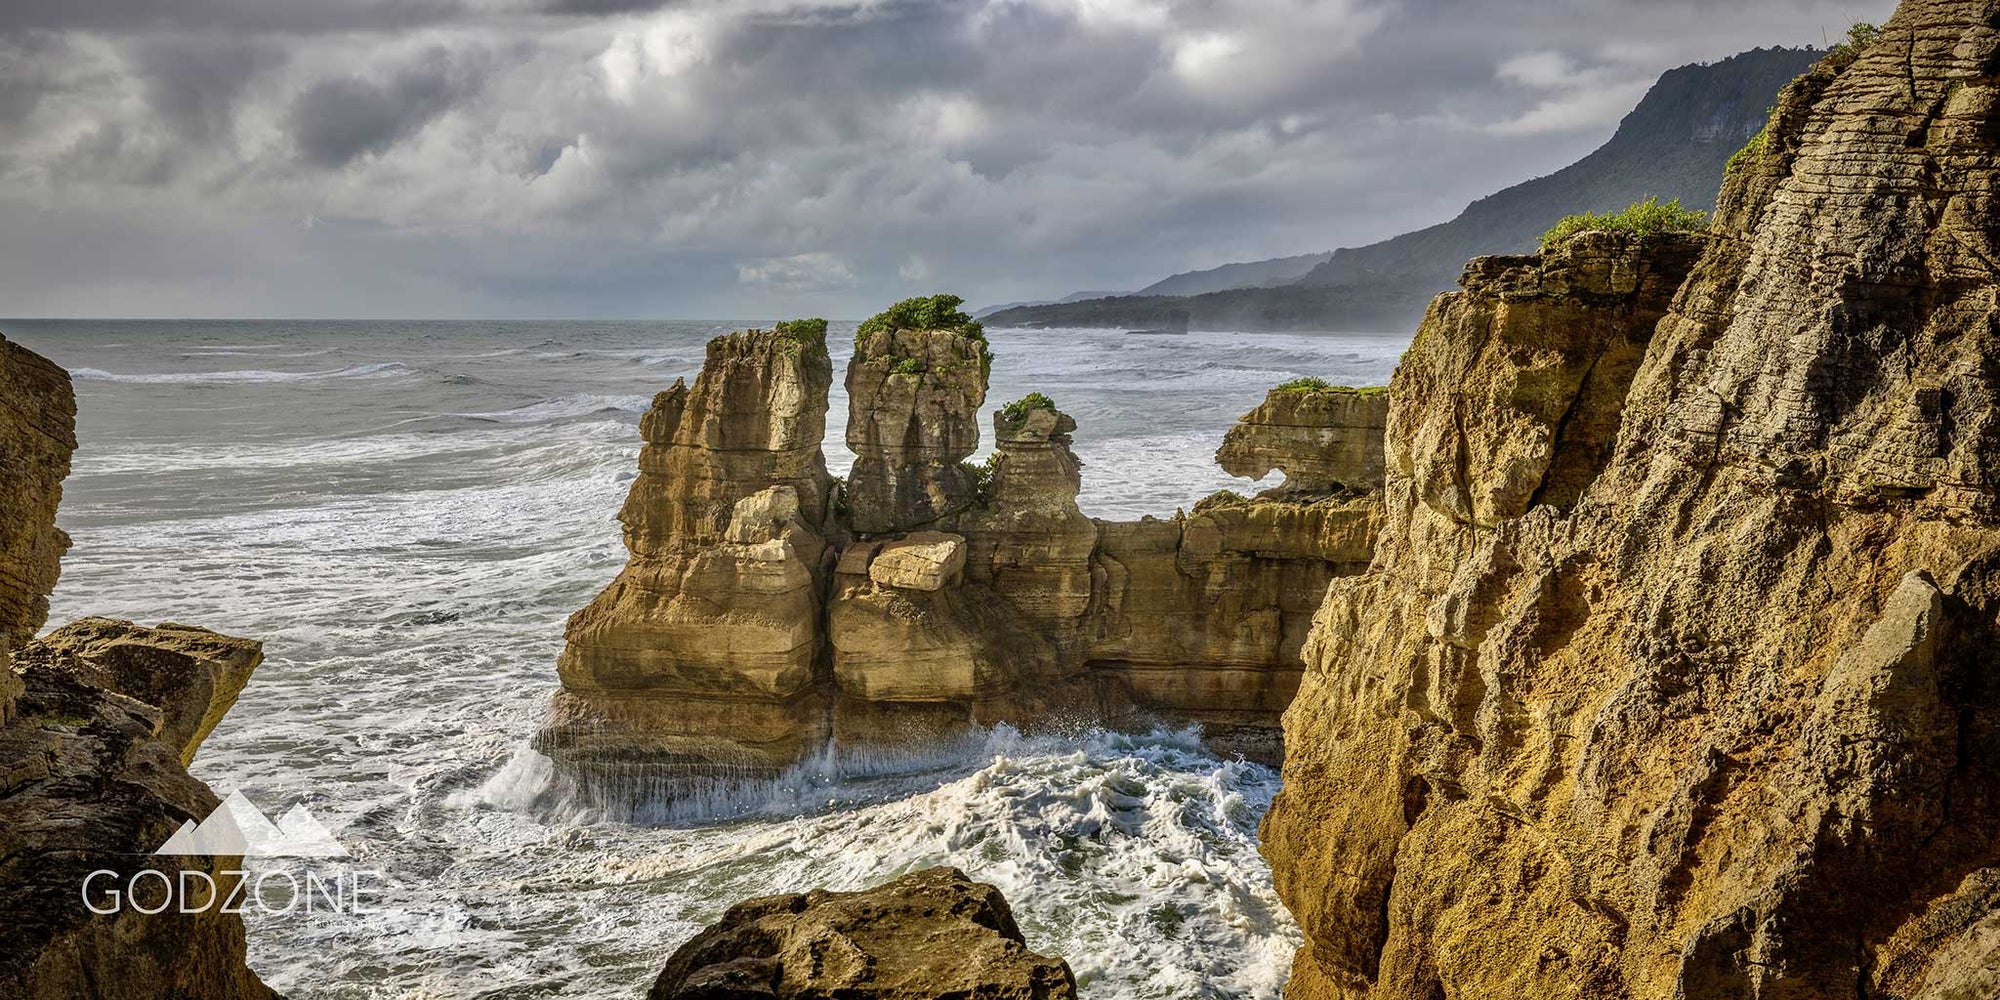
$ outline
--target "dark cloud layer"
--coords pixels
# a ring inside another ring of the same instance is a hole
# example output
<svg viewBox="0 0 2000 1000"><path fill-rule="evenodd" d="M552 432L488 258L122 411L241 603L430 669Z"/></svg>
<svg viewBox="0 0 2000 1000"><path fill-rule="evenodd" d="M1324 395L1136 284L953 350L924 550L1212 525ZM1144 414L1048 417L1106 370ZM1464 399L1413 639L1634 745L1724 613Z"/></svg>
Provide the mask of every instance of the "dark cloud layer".
<svg viewBox="0 0 2000 1000"><path fill-rule="evenodd" d="M945 287L991 302L1141 284L1178 269L1356 244L1447 218L1471 198L1563 165L1602 141L1662 69L1762 45L1818 43L1854 19L1886 17L1889 0L1497 0L365 0L17 0L0 8L0 264L0 314L857 316L896 296Z"/></svg>

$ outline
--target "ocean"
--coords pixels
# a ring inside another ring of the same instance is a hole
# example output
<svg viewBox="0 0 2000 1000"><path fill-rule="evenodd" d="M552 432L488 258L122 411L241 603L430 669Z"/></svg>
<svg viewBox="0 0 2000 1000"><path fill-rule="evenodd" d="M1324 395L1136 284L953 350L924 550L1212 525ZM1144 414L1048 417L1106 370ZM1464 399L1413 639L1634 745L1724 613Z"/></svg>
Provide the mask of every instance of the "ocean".
<svg viewBox="0 0 2000 1000"><path fill-rule="evenodd" d="M1195 731L1027 737L1003 727L896 768L825 762L735 795L659 812L656 824L614 823L553 794L545 761L526 747L550 698L564 620L613 578L625 559L614 517L636 467L638 418L654 393L698 371L707 338L750 324L695 322L256 322L10 321L0 332L72 370L80 443L60 514L74 541L53 599L52 625L87 615L191 623L265 641L266 661L191 768L222 795L240 790L272 817L301 802L386 883L371 914L250 913L250 964L271 986L294 998L638 997L674 948L736 901L767 893L870 886L915 868L950 863L1004 890L1032 947L1068 958L1087 998L1277 997L1299 938L1256 851L1256 827L1278 786L1274 771L1207 752ZM1220 488L1254 489L1212 464L1224 431L1273 385L1303 374L1349 384L1384 384L1409 336L1224 334L1131 337L1115 331L991 331L996 358L987 409L1040 390L1077 419L1086 513L1111 519L1169 515ZM846 472L844 369L853 324L832 325L835 380L826 447L830 471Z"/></svg>

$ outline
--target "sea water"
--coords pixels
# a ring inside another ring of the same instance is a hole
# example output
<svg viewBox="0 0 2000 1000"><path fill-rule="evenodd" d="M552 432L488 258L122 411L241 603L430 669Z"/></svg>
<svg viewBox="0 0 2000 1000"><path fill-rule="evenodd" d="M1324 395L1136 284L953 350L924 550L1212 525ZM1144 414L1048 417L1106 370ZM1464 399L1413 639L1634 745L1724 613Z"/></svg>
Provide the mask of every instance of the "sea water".
<svg viewBox="0 0 2000 1000"><path fill-rule="evenodd" d="M249 913L250 964L292 998L631 997L641 995L673 949L739 899L777 892L868 887L918 867L951 863L1004 890L1032 947L1068 958L1090 998L1276 997L1299 940L1256 850L1256 827L1278 786L1272 770L1210 753L1195 730L1028 738L1005 728L897 760L817 761L779 779L621 823L593 815L551 792L547 762L525 748L549 701L564 620L616 575L625 558L614 517L636 467L638 418L653 394L698 371L706 340L741 323L6 322L0 331L73 371L80 445L60 516L74 540L53 599L52 624L87 615L188 622L265 641L266 661L192 766L220 794L240 790L272 817L301 802L384 884L368 913ZM1040 390L1077 419L1086 513L1107 518L1165 517L1220 488L1253 489L1212 464L1224 431L1273 385L1303 374L1349 384L1384 384L1408 336L1221 334L1131 337L1116 331L997 331L989 409ZM830 471L845 473L843 368L853 325L833 325L835 379L826 447Z"/></svg>

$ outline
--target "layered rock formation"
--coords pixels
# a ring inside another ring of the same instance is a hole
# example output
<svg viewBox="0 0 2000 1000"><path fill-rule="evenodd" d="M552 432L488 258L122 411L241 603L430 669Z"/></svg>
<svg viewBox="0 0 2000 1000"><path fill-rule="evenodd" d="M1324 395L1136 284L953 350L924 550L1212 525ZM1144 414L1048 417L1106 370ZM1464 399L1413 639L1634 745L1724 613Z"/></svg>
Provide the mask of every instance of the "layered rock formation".
<svg viewBox="0 0 2000 1000"><path fill-rule="evenodd" d="M946 996L987 1000L1069 1000L1076 996L1076 980L1065 962L1030 951L1000 891L951 868L931 868L914 873L873 889L848 894L824 891L756 898L733 906L720 920L675 952L648 995L651 1000L719 1000L754 997L794 1000L837 996L846 1000L935 1000Z"/></svg>
<svg viewBox="0 0 2000 1000"><path fill-rule="evenodd" d="M1095 522L1077 508L1082 466L1071 449L1076 422L1038 393L995 413L996 454L985 469L969 465L990 357L980 333L946 296L904 302L863 326L847 378L853 402L847 434L858 455L850 477L828 504L818 447L829 379L823 344L797 351L782 337L753 331L716 339L696 386L664 393L641 425L648 444L623 514L633 561L609 588L571 621L554 715L538 744L613 808L620 797L679 794L707 780L766 776L823 748L927 751L974 726L1196 721L1228 749L1275 761L1279 715L1296 688L1305 633L1331 579L1365 569L1379 514L1379 393L1351 393L1353 404L1296 408L1233 434L1240 447L1283 461L1300 481L1273 499L1220 498L1171 521Z"/></svg>
<svg viewBox="0 0 2000 1000"><path fill-rule="evenodd" d="M242 866L236 857L149 857L187 820L200 821L219 805L217 797L183 767L232 702L261 657L259 644L184 626L143 627L104 619L86 619L37 641L30 638L43 623L66 537L53 523L74 440L74 402L66 372L31 353L0 339L0 618L0 995L36 1000L80 997L264 999L275 996L245 967L245 930L240 916L211 907L190 913L174 905L149 915L132 906L95 914L78 898L93 871L110 871L98 883L124 885L143 867L178 882L184 872L227 884L217 873ZM135 901L150 909L157 897Z"/></svg>
<svg viewBox="0 0 2000 1000"><path fill-rule="evenodd" d="M29 639L46 619L49 595L56 581L60 558L70 544L67 534L56 526L55 515L76 443L74 433L75 403L66 371L35 354L0 337L0 499L0 602L0 726L12 719L14 700L23 689L20 681L6 666L9 651Z"/></svg>
<svg viewBox="0 0 2000 1000"><path fill-rule="evenodd" d="M689 776L733 777L761 773L797 759L825 739L827 705L817 682L828 547L823 536L830 486L820 448L832 375L821 324L808 322L714 339L695 385L678 384L658 396L641 421L640 473L619 516L632 559L616 581L568 622L568 645L558 665L563 687L539 745L556 757L684 771Z"/></svg>
<svg viewBox="0 0 2000 1000"><path fill-rule="evenodd" d="M1765 140L1730 177L1710 237L1683 284L1693 246L1590 236L1541 256L1474 262L1462 291L1437 300L1395 378L1388 424L1386 517L1369 574L1335 582L1308 644L1306 681L1287 714L1284 787L1264 826L1264 853L1306 937L1287 995L1296 998L1966 998L1993 995L2000 962L2000 696L1989 653L2000 625L2000 507L1995 501L1996 214L1993 136L2000 121L2000 4L1910 0L1869 50L1838 54L1784 92Z"/></svg>

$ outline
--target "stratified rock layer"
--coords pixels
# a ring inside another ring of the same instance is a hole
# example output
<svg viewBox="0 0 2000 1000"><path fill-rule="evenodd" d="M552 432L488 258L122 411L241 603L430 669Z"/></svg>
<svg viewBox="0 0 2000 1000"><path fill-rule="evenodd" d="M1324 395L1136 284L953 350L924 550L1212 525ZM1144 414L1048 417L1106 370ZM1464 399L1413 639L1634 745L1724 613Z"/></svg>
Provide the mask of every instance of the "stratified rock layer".
<svg viewBox="0 0 2000 1000"><path fill-rule="evenodd" d="M1093 521L1078 508L1082 466L1071 449L1075 421L1038 393L995 414L997 452L984 470L962 462L979 444L975 422L985 389L986 344L970 332L892 329L864 336L846 376L853 400L848 435L859 456L838 502L827 505L816 437L826 408L826 355L756 331L716 339L696 385L663 394L641 425L649 443L623 514L633 558L617 581L572 620L553 715L537 743L601 805L683 795L721 782L768 776L824 750L925 754L979 726L1202 723L1218 747L1275 762L1279 715L1297 687L1304 636L1330 579L1365 570L1381 509L1380 494L1354 489L1202 504L1193 514L1126 525ZM1365 419L1313 431L1337 455L1365 454L1376 429Z"/></svg>
<svg viewBox="0 0 2000 1000"><path fill-rule="evenodd" d="M66 371L0 336L0 725L9 721L22 682L5 668L9 651L32 637L48 615L48 596L55 586L61 557L71 543L67 534L55 526L55 515L76 442L74 433L75 403Z"/></svg>
<svg viewBox="0 0 2000 1000"><path fill-rule="evenodd" d="M848 894L824 891L756 898L733 906L722 919L675 952L648 995L651 1000L738 1000L753 997L793 1000L840 997L846 1000L936 1000L947 997L986 1000L1073 1000L1076 983L1067 963L1029 951L1004 898L995 887L973 881L954 868L931 868L914 873L873 889Z"/></svg>
<svg viewBox="0 0 2000 1000"><path fill-rule="evenodd" d="M1215 458L1228 474L1258 481L1276 469L1287 475L1277 493L1322 493L1340 489L1367 490L1379 488L1384 480L1383 439L1389 396L1380 389L1283 386L1272 390L1262 403L1231 428Z"/></svg>
<svg viewBox="0 0 2000 1000"><path fill-rule="evenodd" d="M539 745L560 760L657 769L723 778L761 774L793 762L826 738L825 699L815 687L827 550L823 535L830 484L820 449L832 373L822 334L750 331L713 339L699 378L660 394L642 420L640 471L620 515L631 560L612 585L569 621L567 646L558 665L563 687Z"/></svg>
<svg viewBox="0 0 2000 1000"><path fill-rule="evenodd" d="M1687 246L1591 236L1535 259L1475 261L1463 291L1438 300L1396 376L1389 422L1386 520L1369 575L1335 582L1308 645L1306 682L1286 716L1285 780L1262 837L1281 895L1306 933L1287 996L1427 1000L1448 997L1939 1000L1992 995L2000 946L2000 692L1990 665L2000 619L2000 440L1996 440L1995 129L2000 126L2000 5L1910 1L1857 60L1837 57L1785 91L1763 150L1748 156L1725 190L1710 246L1670 300Z"/></svg>

